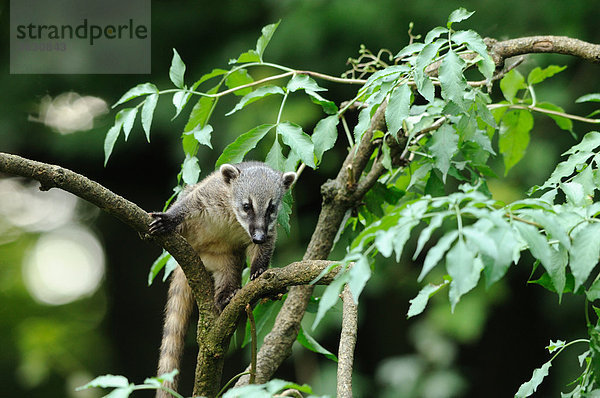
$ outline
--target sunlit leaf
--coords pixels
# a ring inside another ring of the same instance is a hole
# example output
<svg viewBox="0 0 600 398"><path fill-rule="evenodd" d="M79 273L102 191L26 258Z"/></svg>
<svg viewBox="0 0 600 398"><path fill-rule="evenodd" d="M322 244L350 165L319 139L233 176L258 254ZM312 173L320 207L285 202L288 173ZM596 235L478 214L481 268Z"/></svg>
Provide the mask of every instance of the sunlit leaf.
<svg viewBox="0 0 600 398"><path fill-rule="evenodd" d="M261 59L268 44L272 38L281 21L264 26L261 31L261 35L257 41L256 46L256 51L259 55Z"/></svg>
<svg viewBox="0 0 600 398"><path fill-rule="evenodd" d="M434 132L431 141L430 151L434 156L435 161L434 166L442 172L442 177L444 182L450 166L450 162L452 158L458 151L458 136L452 126L445 123L444 125Z"/></svg>
<svg viewBox="0 0 600 398"><path fill-rule="evenodd" d="M143 129L145 133L147 141L150 142L150 130L152 122L154 111L156 107L159 96L158 94L152 94L147 96L142 107L141 117L141 121Z"/></svg>
<svg viewBox="0 0 600 398"><path fill-rule="evenodd" d="M236 105L232 110L228 112L225 116L229 116L234 113L243 108L247 105L252 103L260 99L274 94L278 94L283 95L284 93L280 87L276 86L263 86L245 95Z"/></svg>
<svg viewBox="0 0 600 398"><path fill-rule="evenodd" d="M335 115L333 115L320 120L317 124L311 137L312 141L314 144L314 153L317 159L317 162L320 162L324 153L325 152L334 147L338 134L337 126L339 122L339 118Z"/></svg>
<svg viewBox="0 0 600 398"><path fill-rule="evenodd" d="M549 374L549 368L551 367L551 363L552 362L548 361L539 368L535 369L531 379L525 383L521 385L518 391L515 395L515 398L522 398L530 396L534 393L542 382L545 377Z"/></svg>
<svg viewBox="0 0 600 398"><path fill-rule="evenodd" d="M430 284L426 285L421 289L416 297L410 300L410 306L407 314L407 318L410 318L414 316L418 315L423 312L430 298L444 287L448 285L449 281L445 281L444 283L438 285Z"/></svg>
<svg viewBox="0 0 600 398"><path fill-rule="evenodd" d="M301 160L308 166L315 169L314 152L314 145L311 139L307 134L303 132L301 126L288 122L284 122L277 125L277 132L282 138L283 142L291 148L294 152L298 154Z"/></svg>
<svg viewBox="0 0 600 398"><path fill-rule="evenodd" d="M527 79L528 85L532 85L540 83L546 79L566 69L566 66L561 66L551 65L543 69L539 67L534 68L529 74Z"/></svg>
<svg viewBox="0 0 600 398"><path fill-rule="evenodd" d="M450 284L449 297L453 311L460 298L460 297L474 288L478 283L483 266L480 258L476 257L471 247L467 246L463 239L459 239L452 249L446 254L446 269L452 280Z"/></svg>
<svg viewBox="0 0 600 398"><path fill-rule="evenodd" d="M599 260L600 254L600 224L596 223L590 223L580 230L573 236L572 245L570 252L570 260L569 265L572 273L575 279L575 290L577 290L587 279Z"/></svg>
<svg viewBox="0 0 600 398"><path fill-rule="evenodd" d="M273 124L264 124L259 126L258 126L245 133L240 135L235 141L226 147L216 163L216 167L226 163L238 163L242 161L244 157L251 149L255 148L258 143L274 126Z"/></svg>
<svg viewBox="0 0 600 398"><path fill-rule="evenodd" d="M461 8L454 10L450 15L448 19L447 25L448 29L450 29L453 23L457 23L459 22L467 19L474 14L474 10L473 12L468 11L464 8L461 7Z"/></svg>
<svg viewBox="0 0 600 398"><path fill-rule="evenodd" d="M228 88L232 89L252 83L254 81L246 69L239 69L229 74L226 79L225 82ZM246 87L234 91L235 96L244 96L252 92L252 87Z"/></svg>
<svg viewBox="0 0 600 398"><path fill-rule="evenodd" d="M516 69L512 69L501 79L500 84L500 88L503 94L507 101L512 102L518 91L527 88L524 76L519 73Z"/></svg>
<svg viewBox="0 0 600 398"><path fill-rule="evenodd" d="M169 74L170 79L176 87L180 88L184 88L184 75L186 67L179 55L177 51L173 48L173 56L170 69Z"/></svg>
<svg viewBox="0 0 600 398"><path fill-rule="evenodd" d="M309 90L313 92L324 91L328 90L319 86L316 81L309 76L305 74L296 74L290 80L287 85L287 89L291 92L294 92L298 90Z"/></svg>
<svg viewBox="0 0 600 398"><path fill-rule="evenodd" d="M385 113L385 118L388 130L391 134L397 134L402 127L404 120L409 116L412 92L408 84L402 84L394 89L390 95L390 98Z"/></svg>
<svg viewBox="0 0 600 398"><path fill-rule="evenodd" d="M136 86L127 91L112 107L113 108L132 99L139 97L143 95L153 94L157 94L159 91L155 85L151 83L144 83Z"/></svg>

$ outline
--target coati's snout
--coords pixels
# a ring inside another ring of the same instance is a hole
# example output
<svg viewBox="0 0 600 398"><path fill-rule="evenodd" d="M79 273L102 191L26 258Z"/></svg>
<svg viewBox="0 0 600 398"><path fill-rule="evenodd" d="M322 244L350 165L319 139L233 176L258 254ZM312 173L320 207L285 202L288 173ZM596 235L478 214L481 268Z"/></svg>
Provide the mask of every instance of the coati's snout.
<svg viewBox="0 0 600 398"><path fill-rule="evenodd" d="M267 238L267 236L265 232L260 230L255 230L254 232L253 230L251 237L254 244L261 244L266 242Z"/></svg>

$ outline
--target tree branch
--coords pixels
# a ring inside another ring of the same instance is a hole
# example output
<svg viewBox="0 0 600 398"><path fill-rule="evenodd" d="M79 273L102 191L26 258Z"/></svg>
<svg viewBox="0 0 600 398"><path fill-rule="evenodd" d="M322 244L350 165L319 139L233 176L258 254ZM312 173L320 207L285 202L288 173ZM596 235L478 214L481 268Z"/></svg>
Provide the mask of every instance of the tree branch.
<svg viewBox="0 0 600 398"><path fill-rule="evenodd" d="M137 205L114 193L100 184L84 176L62 167L35 161L15 155L0 152L0 172L31 178L40 182L40 189L45 191L54 188L60 188L90 202L109 214L117 218L132 228L146 238L150 238L170 253L177 261L183 269L194 292L196 300L209 302L212 306L212 297L205 287L211 285L211 280L200 259L184 238L177 234L169 234L158 236L148 236L148 226L151 221L151 216Z"/></svg>
<svg viewBox="0 0 600 398"><path fill-rule="evenodd" d="M488 46L488 50L497 66L503 66L505 59L515 56L533 53L554 53L574 56L595 63L600 63L600 45L590 43L576 39L562 36L532 36L501 41L497 41L494 39L486 39Z"/></svg>
<svg viewBox="0 0 600 398"><path fill-rule="evenodd" d="M358 323L357 306L353 298L348 285L346 285L342 292L343 307L342 312L342 327L338 353L337 384L337 398L352 398L352 374L355 344L356 344Z"/></svg>

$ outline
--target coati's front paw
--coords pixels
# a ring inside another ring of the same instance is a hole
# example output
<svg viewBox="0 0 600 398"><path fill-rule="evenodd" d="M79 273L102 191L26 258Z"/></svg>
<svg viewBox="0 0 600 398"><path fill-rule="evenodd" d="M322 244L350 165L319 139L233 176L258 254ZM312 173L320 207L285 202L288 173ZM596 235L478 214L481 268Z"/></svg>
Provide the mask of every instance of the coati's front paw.
<svg viewBox="0 0 600 398"><path fill-rule="evenodd" d="M260 268L253 270L251 270L250 280L252 281L259 277L261 275L266 271L267 267L263 267L265 268Z"/></svg>
<svg viewBox="0 0 600 398"><path fill-rule="evenodd" d="M238 288L230 292L222 292L218 294L215 300L215 304L220 314L223 310L235 295L240 289Z"/></svg>
<svg viewBox="0 0 600 398"><path fill-rule="evenodd" d="M172 218L168 213L160 212L153 212L149 215L154 219L149 225L149 230L150 234L162 234L170 232L174 230L177 225Z"/></svg>

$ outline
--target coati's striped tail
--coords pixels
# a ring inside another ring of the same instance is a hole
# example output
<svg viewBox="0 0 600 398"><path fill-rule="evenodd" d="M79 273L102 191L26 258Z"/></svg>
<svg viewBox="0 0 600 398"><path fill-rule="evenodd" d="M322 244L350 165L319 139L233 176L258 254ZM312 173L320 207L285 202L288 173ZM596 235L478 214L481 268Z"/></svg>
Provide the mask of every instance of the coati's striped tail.
<svg viewBox="0 0 600 398"><path fill-rule="evenodd" d="M170 372L174 369L179 369L181 359L183 351L185 334L187 330L189 318L193 308L193 298L191 289L188 284L184 273L179 266L172 273L167 302L165 309L165 320L158 367L158 375ZM172 396L164 391L158 390L156 398L172 398ZM178 378L172 383L165 383L166 387L176 390Z"/></svg>

